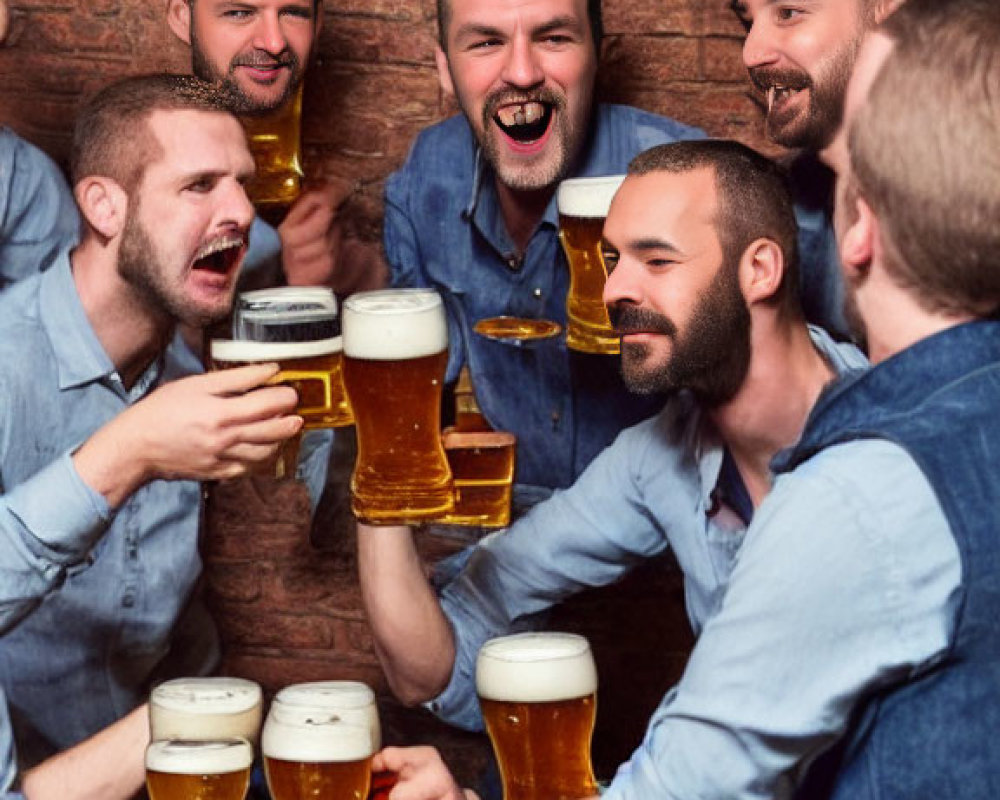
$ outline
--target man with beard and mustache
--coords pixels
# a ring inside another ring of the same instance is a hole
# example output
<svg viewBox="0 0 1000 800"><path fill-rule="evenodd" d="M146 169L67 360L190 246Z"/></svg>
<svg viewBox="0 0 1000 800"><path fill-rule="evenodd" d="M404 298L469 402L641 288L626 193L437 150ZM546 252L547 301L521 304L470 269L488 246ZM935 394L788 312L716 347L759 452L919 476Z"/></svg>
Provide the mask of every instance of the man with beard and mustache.
<svg viewBox="0 0 1000 800"><path fill-rule="evenodd" d="M247 0L238 4L225 0L167 0L167 21L174 34L191 48L192 72L201 79L218 84L228 93L230 109L237 116L252 117L272 113L286 105L301 85L321 28L321 0ZM349 181L328 180L324 186L305 188L275 231L260 219L254 223L241 288L269 285L282 276L275 274L274 262L278 260L288 285L329 285L342 294L382 285L385 280L384 267L367 259L340 257L345 243L337 217L338 208L350 191Z"/></svg>
<svg viewBox="0 0 1000 800"><path fill-rule="evenodd" d="M806 318L844 339L851 334L843 313L844 289L838 265L837 247L832 227L834 175L817 157L831 142L842 117L845 90L862 37L903 0L812 0L802 3L761 0L732 0L731 6L748 32L742 54L753 85L763 94L767 138L795 152L789 161L800 231L802 294Z"/></svg>
<svg viewBox="0 0 1000 800"><path fill-rule="evenodd" d="M618 358L569 352L562 339L531 343L490 341L472 330L479 320L501 316L544 318L565 324L569 272L559 244L555 189L562 178L622 173L633 156L658 143L701 137L700 131L665 118L623 106L593 103L601 33L600 0L440 0L438 4L439 44L436 64L442 89L457 100L462 113L420 133L403 167L389 178L386 189L385 250L395 286L429 286L443 294L449 317L450 355L446 381L455 382L463 365L468 367L479 405L491 427L515 433L518 439L516 504L526 505L560 487L567 487L618 431L656 412L660 400L629 396L618 374Z"/></svg>
<svg viewBox="0 0 1000 800"><path fill-rule="evenodd" d="M155 680L209 672L219 659L215 629L199 598L200 562L201 481L233 478L272 458L281 444L301 429L294 390L266 384L278 371L272 364L181 378L173 330L180 323L201 327L228 315L253 213L242 184L254 170L243 132L211 86L189 76L146 76L111 85L84 106L76 125L73 153L74 191L86 225L79 246L60 255L49 269L6 288L0 298L0 787L6 798L17 784L29 798L131 798L142 784L147 719L140 706Z"/></svg>
<svg viewBox="0 0 1000 800"><path fill-rule="evenodd" d="M392 690L406 703L423 702L449 722L472 729L482 725L475 689L475 657L484 640L537 625L536 615L581 590L612 583L641 562L672 550L683 572L688 616L697 633L718 610L745 530L771 484L770 458L795 441L816 398L834 375L865 365L862 355L850 344L837 345L819 328L806 326L798 300L796 229L788 188L774 163L738 143L709 140L660 145L636 157L605 221L604 256L610 270L604 296L622 338L624 380L632 390L669 396L658 415L622 432L568 490L557 492L501 534L480 541L457 576L438 592L428 581L409 529L359 526L359 575L376 647Z"/></svg>

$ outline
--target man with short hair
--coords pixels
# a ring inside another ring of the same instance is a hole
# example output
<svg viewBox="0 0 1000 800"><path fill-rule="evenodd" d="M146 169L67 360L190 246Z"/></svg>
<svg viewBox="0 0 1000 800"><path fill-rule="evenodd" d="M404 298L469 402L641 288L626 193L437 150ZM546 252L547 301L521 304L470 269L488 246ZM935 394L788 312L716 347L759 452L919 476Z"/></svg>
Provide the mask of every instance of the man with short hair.
<svg viewBox="0 0 1000 800"><path fill-rule="evenodd" d="M439 79L444 92L456 98L463 113L420 133L404 166L390 177L386 188L385 247L394 285L432 287L443 295L449 318L450 355L446 381L455 382L463 365L469 368L478 403L490 425L518 436L517 495L528 505L555 488L568 486L619 430L654 413L661 401L630 396L620 380L617 357L568 352L564 340L496 342L473 332L477 321L498 316L542 318L565 324L569 273L559 242L555 190L562 178L622 173L635 154L658 143L702 136L699 130L637 109L593 103L601 30L601 5L595 0L442 0L438 4L440 41L436 55Z"/></svg>
<svg viewBox="0 0 1000 800"><path fill-rule="evenodd" d="M180 378L174 331L179 322L198 328L228 315L253 213L242 185L254 168L242 129L210 85L188 76L149 76L122 81L100 92L84 109L76 125L73 161L75 192L86 226L79 247L61 254L50 269L16 283L0 295L0 684L10 716L0 712L0 789L11 792L18 779L29 798L131 797L141 784L145 721L137 708L156 679L209 672L219 658L216 631L200 601L198 536L201 511L200 481L233 478L274 456L280 444L302 429L291 388L265 385L278 371L271 364Z"/></svg>
<svg viewBox="0 0 1000 800"><path fill-rule="evenodd" d="M770 458L795 441L816 398L832 376L865 363L852 345L837 346L821 329L805 325L798 300L796 227L789 194L779 170L768 159L737 143L706 140L661 145L638 156L614 199L604 227L604 258L610 271L604 296L621 337L624 380L632 390L669 396L659 415L622 432L591 464L571 488L554 494L507 530L478 544L460 574L437 596L426 580L409 529L359 526L359 574L376 648L393 691L407 703L426 702L447 721L469 728L482 726L473 680L478 649L489 638L526 628L537 613L586 588L609 584L640 563L672 549L684 574L688 616L697 633L718 610L745 530L771 485Z"/></svg>
<svg viewBox="0 0 1000 800"><path fill-rule="evenodd" d="M174 34L191 48L192 70L198 78L222 85L230 99L230 110L239 116L258 116L275 112L287 104L301 86L305 72L313 57L322 22L320 0L248 0L235 4L227 0L167 0L167 21ZM341 259L342 233L335 215L349 192L347 181L328 181L324 186L305 188L275 231L261 220L254 225L243 283L247 288L266 285L278 276L267 274L267 264L279 257L285 280L289 285L330 285L341 294L382 285L385 279L382 265L356 259Z"/></svg>
<svg viewBox="0 0 1000 800"><path fill-rule="evenodd" d="M742 56L754 86L764 95L766 134L770 140L794 151L789 163L800 231L803 306L808 319L844 339L851 333L843 314L844 290L838 264L837 245L832 226L834 177L831 171L818 159L818 155L831 141L842 118L845 89L863 36L891 11L902 0L815 0L799 5L759 0L732 0L731 6L747 30Z"/></svg>

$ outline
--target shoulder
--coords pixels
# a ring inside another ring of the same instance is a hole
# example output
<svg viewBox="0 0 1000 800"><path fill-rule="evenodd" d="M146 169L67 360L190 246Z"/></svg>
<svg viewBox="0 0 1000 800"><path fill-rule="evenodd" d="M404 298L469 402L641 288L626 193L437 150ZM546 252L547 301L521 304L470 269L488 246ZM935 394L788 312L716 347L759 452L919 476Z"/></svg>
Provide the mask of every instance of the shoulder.
<svg viewBox="0 0 1000 800"><path fill-rule="evenodd" d="M459 203L465 202L474 176L477 145L468 124L463 115L456 115L421 131L414 140L404 164L389 176L386 185L386 199L390 205L405 207L411 196L418 194L422 195L437 188L451 196Z"/></svg>
<svg viewBox="0 0 1000 800"><path fill-rule="evenodd" d="M598 126L609 128L619 135L631 137L642 149L672 141L706 138L705 132L699 128L658 114L630 106L615 104L603 104L598 107Z"/></svg>
<svg viewBox="0 0 1000 800"><path fill-rule="evenodd" d="M9 400L12 393L29 390L36 382L35 369L41 366L42 355L50 352L48 337L38 315L38 291L41 275L36 274L0 290L0 387L4 398Z"/></svg>

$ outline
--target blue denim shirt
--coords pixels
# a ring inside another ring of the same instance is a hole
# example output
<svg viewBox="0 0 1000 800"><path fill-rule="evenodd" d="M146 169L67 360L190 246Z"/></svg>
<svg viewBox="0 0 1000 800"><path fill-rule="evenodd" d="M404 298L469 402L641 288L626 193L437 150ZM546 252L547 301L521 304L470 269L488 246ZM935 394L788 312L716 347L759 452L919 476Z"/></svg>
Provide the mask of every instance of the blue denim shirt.
<svg viewBox="0 0 1000 800"><path fill-rule="evenodd" d="M0 288L48 266L61 250L76 243L80 230L80 221L75 202L63 176L53 161L41 151L6 128L0 127Z"/></svg>
<svg viewBox="0 0 1000 800"><path fill-rule="evenodd" d="M473 730L482 726L474 685L475 661L480 645L489 638L522 629L534 615L582 589L612 583L638 563L671 548L683 572L687 613L696 634L719 609L747 526L725 502L715 502L730 489L720 485L724 455L723 443L690 395L683 393L671 399L657 416L624 431L600 454L570 489L557 492L506 531L489 537L474 548L462 573L442 592L441 603L455 633L457 653L450 685L429 707L451 723ZM814 344L838 373L867 364L853 345L836 345L822 329L810 328Z"/></svg>
<svg viewBox="0 0 1000 800"><path fill-rule="evenodd" d="M627 392L620 376L617 357L584 355L568 350L562 338L524 347L488 340L472 332L477 320L500 315L551 319L565 325L568 272L558 239L556 199L552 199L523 254L518 254L502 220L492 171L485 162L465 118L459 115L423 131L416 139L405 165L390 177L386 188L385 249L395 286L431 286L443 295L449 318L450 355L446 381L455 381L461 366L468 362L479 405L492 426L518 436L517 483L548 487L568 487L584 468L624 428L658 411L663 398L638 397ZM703 137L701 130L625 106L603 105L597 109L591 137L575 177L622 173L637 153L663 142Z"/></svg>
<svg viewBox="0 0 1000 800"><path fill-rule="evenodd" d="M201 571L198 543L201 502L200 486L194 481L154 481L142 487L115 511L80 479L69 456L93 432L163 382L177 376L176 360L170 350L127 391L89 324L75 288L67 255L63 253L49 270L18 282L0 293L0 634L0 684L6 696L18 763L0 763L1 785L9 784L18 767L26 768L106 727L144 700L153 678L209 672L218 659L218 647L213 624L198 601L197 584ZM0 708L0 731L5 720Z"/></svg>

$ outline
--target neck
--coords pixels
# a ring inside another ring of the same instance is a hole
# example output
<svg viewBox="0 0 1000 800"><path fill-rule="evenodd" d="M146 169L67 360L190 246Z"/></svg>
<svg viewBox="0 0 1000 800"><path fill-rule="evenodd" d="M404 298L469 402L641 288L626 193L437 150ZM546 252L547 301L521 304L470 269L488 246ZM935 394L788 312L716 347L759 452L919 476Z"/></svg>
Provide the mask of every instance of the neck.
<svg viewBox="0 0 1000 800"><path fill-rule="evenodd" d="M525 191L510 188L497 179L495 183L501 211L505 227L520 254L524 252L531 237L541 220L555 190L554 184L539 190Z"/></svg>
<svg viewBox="0 0 1000 800"><path fill-rule="evenodd" d="M726 443L743 479L755 507L759 506L771 485L770 461L778 451L794 444L800 436L809 413L823 388L836 375L832 368L814 346L804 323L779 321L771 311L754 317L752 331L752 354L747 376L737 394L729 402L712 410L709 415Z"/></svg>
<svg viewBox="0 0 1000 800"><path fill-rule="evenodd" d="M165 315L151 312L149 307L128 283L119 276L117 268L117 249L90 237L86 237L71 255L74 281L88 320L102 346L114 365L126 388L130 388L149 366L164 351L173 333L175 322Z"/></svg>

